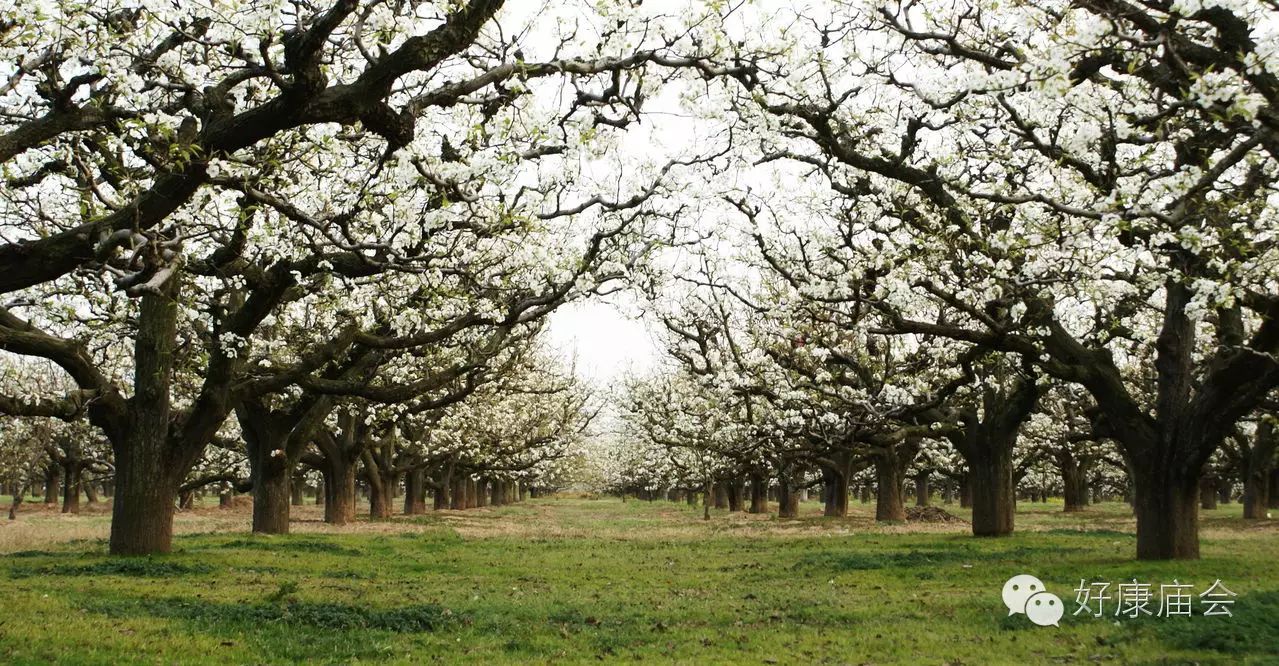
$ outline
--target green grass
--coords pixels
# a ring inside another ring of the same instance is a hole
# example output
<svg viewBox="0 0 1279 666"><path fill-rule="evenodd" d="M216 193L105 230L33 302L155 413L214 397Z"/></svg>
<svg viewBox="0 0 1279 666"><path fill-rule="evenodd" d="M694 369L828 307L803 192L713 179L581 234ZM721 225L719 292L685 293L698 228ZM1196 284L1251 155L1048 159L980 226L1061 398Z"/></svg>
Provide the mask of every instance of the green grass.
<svg viewBox="0 0 1279 666"><path fill-rule="evenodd" d="M533 501L500 509L436 514L355 526L354 533L305 533L273 538L233 532L179 536L172 556L110 559L98 539L12 552L0 559L0 664L385 662L586 663L639 660L684 663L1222 663L1276 663L1279 645L1279 527L1244 523L1229 506L1205 516L1203 559L1192 562L1135 562L1131 517L1123 505L1103 505L1083 514L1061 514L1060 505L1022 504L1016 536L975 540L960 526L876 526L862 504L845 520L823 519L810 503L802 520L782 521L715 512L711 521L700 521L700 509L666 502L561 499ZM1200 590L1219 578L1238 595L1233 618L1098 618L1070 615L1079 579L1191 583ZM1015 573L1034 573L1067 603L1061 627L1036 627L1022 616L1008 617L999 596L1003 581Z"/></svg>

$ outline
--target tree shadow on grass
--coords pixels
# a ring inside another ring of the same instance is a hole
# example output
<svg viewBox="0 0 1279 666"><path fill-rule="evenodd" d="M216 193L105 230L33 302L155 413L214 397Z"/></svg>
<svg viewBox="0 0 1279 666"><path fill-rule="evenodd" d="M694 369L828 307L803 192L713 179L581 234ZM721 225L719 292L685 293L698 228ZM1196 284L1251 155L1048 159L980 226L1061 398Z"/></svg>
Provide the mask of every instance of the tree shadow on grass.
<svg viewBox="0 0 1279 666"><path fill-rule="evenodd" d="M211 573L214 568L207 564L187 564L164 560L156 560L148 558L116 558L87 564L50 564L39 566L14 566L10 568L10 577L16 579L37 576L119 576L145 578L171 578Z"/></svg>
<svg viewBox="0 0 1279 666"><path fill-rule="evenodd" d="M1231 609L1232 616L1201 616L1170 618L1147 618L1142 624L1151 627L1158 639L1173 647L1190 650L1206 650L1238 657L1256 656L1279 660L1279 590L1270 590L1240 595Z"/></svg>
<svg viewBox="0 0 1279 666"><path fill-rule="evenodd" d="M957 544L953 544L942 548L916 548L900 551L861 553L855 552L822 552L804 556L794 565L794 569L810 568L839 571L932 567L940 564L985 562L1011 560L1026 560L1049 554L1057 555L1082 550L1078 548L1020 546L1001 550L982 550Z"/></svg>
<svg viewBox="0 0 1279 666"><path fill-rule="evenodd" d="M239 549L277 551L299 553L327 554L349 556L361 556L365 554L363 550L313 538L287 538L251 539L237 539L213 546L210 548L223 549Z"/></svg>
<svg viewBox="0 0 1279 666"><path fill-rule="evenodd" d="M154 618L184 623L190 629L222 638L234 638L255 645L265 660L334 660L343 661L378 656L376 634L402 634L430 632L464 621L448 609L434 604L409 605L393 608L374 608L350 604L279 599L259 602L224 602L178 597L157 599L117 597L90 601L84 609L113 618Z"/></svg>

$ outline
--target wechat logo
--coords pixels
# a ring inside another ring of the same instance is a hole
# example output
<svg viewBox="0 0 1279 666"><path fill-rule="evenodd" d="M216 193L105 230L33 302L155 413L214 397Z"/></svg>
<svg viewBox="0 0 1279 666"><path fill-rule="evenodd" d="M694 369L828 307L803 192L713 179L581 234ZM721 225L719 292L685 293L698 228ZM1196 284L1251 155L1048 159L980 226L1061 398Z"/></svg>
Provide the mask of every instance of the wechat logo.
<svg viewBox="0 0 1279 666"><path fill-rule="evenodd" d="M1041 626L1057 626L1064 613L1062 599L1046 590L1042 581L1035 576L1024 574L1020 574L1008 579L1003 586L1002 597L1010 616L1017 613L1024 613L1034 624Z"/></svg>

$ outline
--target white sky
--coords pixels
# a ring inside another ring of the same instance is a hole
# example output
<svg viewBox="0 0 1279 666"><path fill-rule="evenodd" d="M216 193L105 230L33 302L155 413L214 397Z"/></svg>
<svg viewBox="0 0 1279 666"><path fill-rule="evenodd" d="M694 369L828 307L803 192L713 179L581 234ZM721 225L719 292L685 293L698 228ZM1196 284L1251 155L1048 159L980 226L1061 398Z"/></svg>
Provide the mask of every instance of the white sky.
<svg viewBox="0 0 1279 666"><path fill-rule="evenodd" d="M548 333L552 345L563 354L567 364L576 361L576 371L579 376L603 387L631 371L640 375L653 366L659 357L660 351L647 323L624 312L624 307L597 298L592 300L570 303L550 315Z"/></svg>
<svg viewBox="0 0 1279 666"><path fill-rule="evenodd" d="M566 364L575 364L576 375L602 388L629 374L643 374L658 363L663 353L651 322L639 318L641 307L626 291L567 304L550 315L548 332L551 345L563 356ZM717 143L718 128L707 125L680 106L681 84L665 85L658 95L645 101L642 121L629 127L617 137L616 153L658 165L676 156L685 157ZM702 0L653 0L643 5L645 15L675 15L692 10L697 13L703 10ZM552 3L519 5L520 9L538 14L547 11ZM526 35L525 44L532 47L536 44L536 35ZM504 16L528 17L508 7ZM531 48L530 52L546 55L543 48ZM570 17L573 5L567 4L563 8Z"/></svg>

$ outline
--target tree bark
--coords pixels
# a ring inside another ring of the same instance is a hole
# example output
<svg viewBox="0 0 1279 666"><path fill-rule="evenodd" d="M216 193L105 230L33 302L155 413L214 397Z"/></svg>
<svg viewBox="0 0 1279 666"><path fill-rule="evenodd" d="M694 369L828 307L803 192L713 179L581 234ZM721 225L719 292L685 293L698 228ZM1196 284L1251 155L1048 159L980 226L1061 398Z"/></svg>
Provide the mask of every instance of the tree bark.
<svg viewBox="0 0 1279 666"><path fill-rule="evenodd" d="M172 522L179 482L171 478L171 472L163 463L163 456L151 447L162 446L163 442L141 441L145 435L154 435L154 431L130 435L133 445L124 447L116 453L116 484L111 525L110 552L115 555L146 555L170 552L172 541Z"/></svg>
<svg viewBox="0 0 1279 666"><path fill-rule="evenodd" d="M744 484L740 477L732 477L726 481L724 485L729 512L740 512L744 510Z"/></svg>
<svg viewBox="0 0 1279 666"><path fill-rule="evenodd" d="M929 481L931 474L931 470L920 470L914 477L914 481L916 500L916 506L925 507L930 505L930 498L931 490Z"/></svg>
<svg viewBox="0 0 1279 666"><path fill-rule="evenodd" d="M354 463L345 460L340 456L325 456L325 462L329 469L325 485L325 523L344 525L355 521L356 511L356 469Z"/></svg>
<svg viewBox="0 0 1279 666"><path fill-rule="evenodd" d="M823 465L822 469L824 493L824 515L828 517L846 517L848 513L851 458L849 453L841 451L831 456L831 460L835 465Z"/></svg>
<svg viewBox="0 0 1279 666"><path fill-rule="evenodd" d="M420 467L416 467L405 473L404 514L409 515L417 515L426 513L426 502L425 495L426 491L425 470Z"/></svg>
<svg viewBox="0 0 1279 666"><path fill-rule="evenodd" d="M761 473L756 472L751 474L750 487L750 504L749 513L756 514L763 514L768 513L767 490L767 478Z"/></svg>
<svg viewBox="0 0 1279 666"><path fill-rule="evenodd" d="M968 464L967 489L971 492L972 518L972 531L975 536L1000 536L1010 534L1014 528L1015 500L1012 457L1021 424L1032 414L1039 395L1039 389L1033 377L1019 376L1009 390L1003 392L988 384L982 395L982 413L979 417L973 409L963 417L964 431L949 438Z"/></svg>
<svg viewBox="0 0 1279 666"><path fill-rule="evenodd" d="M462 510L466 508L466 493L467 481L463 475L454 475L453 484L450 493L450 509L455 510Z"/></svg>
<svg viewBox="0 0 1279 666"><path fill-rule="evenodd" d="M799 473L784 469L779 475L778 482L778 518L797 518L799 514L799 497L796 479Z"/></svg>
<svg viewBox="0 0 1279 666"><path fill-rule="evenodd" d="M394 477L392 476L389 481L386 474L375 464L370 464L371 453L364 451L365 465L365 478L369 485L370 515L371 519L387 519L391 517L392 513Z"/></svg>
<svg viewBox="0 0 1279 666"><path fill-rule="evenodd" d="M904 467L895 452L890 451L885 453L879 453L874 456L877 483L876 494L876 521L906 521L903 492L904 478Z"/></svg>
<svg viewBox="0 0 1279 666"><path fill-rule="evenodd" d="M1137 523L1137 555L1139 559L1195 559L1199 558L1198 521L1199 502L1198 470L1194 470L1194 476L1179 474L1174 470L1148 467L1133 475L1135 498L1134 507Z"/></svg>
<svg viewBox="0 0 1279 666"><path fill-rule="evenodd" d="M478 507L478 481L473 478L467 478L465 486L465 508L469 509Z"/></svg>
<svg viewBox="0 0 1279 666"><path fill-rule="evenodd" d="M291 506L303 506L305 503L305 481L303 477L295 473L290 482Z"/></svg>
<svg viewBox="0 0 1279 666"><path fill-rule="evenodd" d="M171 380L176 340L178 276L170 278L160 293L148 293L141 298L134 357L134 394L127 404L127 426L112 439L116 465L114 497L109 552L118 555L143 555L170 552L172 543L173 518L176 497L181 480L187 470L184 464L175 464L169 444L171 421Z"/></svg>
<svg viewBox="0 0 1279 666"><path fill-rule="evenodd" d="M1203 510L1216 510L1218 507L1218 498L1217 483L1215 478L1210 476L1205 476L1199 480L1199 487L1200 505Z"/></svg>
<svg viewBox="0 0 1279 666"><path fill-rule="evenodd" d="M291 503L290 479L294 462L287 458L286 449L291 425L275 415L262 404L241 403L236 412L249 461L252 499L252 532L267 534L288 534Z"/></svg>
<svg viewBox="0 0 1279 666"><path fill-rule="evenodd" d="M16 520L18 510L24 499L25 489L20 487L19 489L12 493L12 500L8 515L8 520Z"/></svg>
<svg viewBox="0 0 1279 666"><path fill-rule="evenodd" d="M433 494L433 509L437 511L449 509L449 495L453 482L452 476L454 463L450 462L442 467L435 478L435 486Z"/></svg>
<svg viewBox="0 0 1279 666"><path fill-rule="evenodd" d="M972 531L975 536L1003 536L1011 533L1014 528L1014 496L1011 447L993 446L979 451L970 462L968 476L972 506Z"/></svg>
<svg viewBox="0 0 1279 666"><path fill-rule="evenodd" d="M1085 510L1088 502L1087 493L1086 473L1074 456L1067 451L1064 456L1058 456L1059 466L1063 481L1064 507L1064 512L1077 512Z"/></svg>
<svg viewBox="0 0 1279 666"><path fill-rule="evenodd" d="M44 493L43 504L56 504L58 497L62 472L60 466L55 462L50 462L46 467L45 476Z"/></svg>
<svg viewBox="0 0 1279 666"><path fill-rule="evenodd" d="M1243 518L1253 520L1266 518L1270 494L1277 490L1270 487L1270 479L1274 464L1276 446L1279 436L1275 431L1274 423L1268 418L1262 418L1258 424L1256 437L1252 446L1248 448L1244 461L1243 480L1244 487L1243 500Z"/></svg>
<svg viewBox="0 0 1279 666"><path fill-rule="evenodd" d="M252 495L253 499L252 528L253 533L274 534L287 534L289 530L290 508L291 503L290 476L287 464L283 456L272 456L267 451L268 460L258 462L257 476L253 480Z"/></svg>
<svg viewBox="0 0 1279 666"><path fill-rule="evenodd" d="M63 466L63 496L62 513L78 514L80 510L80 498L82 482L82 467L75 461L71 461Z"/></svg>

